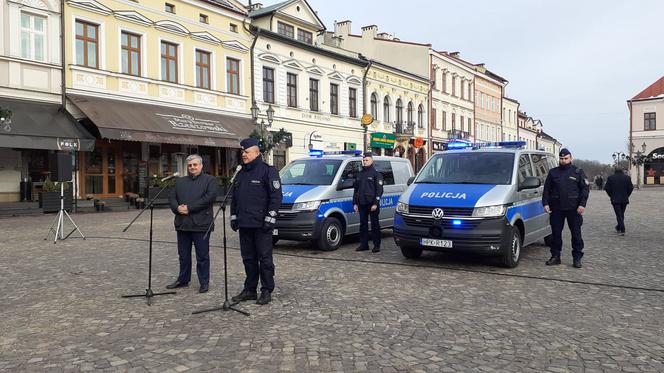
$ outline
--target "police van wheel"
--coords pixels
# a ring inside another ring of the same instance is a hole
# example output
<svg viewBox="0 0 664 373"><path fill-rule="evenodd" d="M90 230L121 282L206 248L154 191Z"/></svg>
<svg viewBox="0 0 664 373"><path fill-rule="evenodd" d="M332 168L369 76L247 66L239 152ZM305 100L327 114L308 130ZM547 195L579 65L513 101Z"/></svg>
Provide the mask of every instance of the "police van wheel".
<svg viewBox="0 0 664 373"><path fill-rule="evenodd" d="M400 247L402 253L404 257L411 259L415 259L419 258L422 254L423 251L421 247Z"/></svg>
<svg viewBox="0 0 664 373"><path fill-rule="evenodd" d="M512 268L517 267L520 256L522 246L520 232L517 226L513 227L509 242L503 249L503 264L505 267Z"/></svg>
<svg viewBox="0 0 664 373"><path fill-rule="evenodd" d="M547 235L549 236L544 237L544 242L546 246L550 247L552 243L552 235Z"/></svg>
<svg viewBox="0 0 664 373"><path fill-rule="evenodd" d="M343 238L343 229L341 224L339 220L333 217L329 217L323 222L322 227L318 241L318 246L320 250L325 251L333 251L337 249L340 245Z"/></svg>

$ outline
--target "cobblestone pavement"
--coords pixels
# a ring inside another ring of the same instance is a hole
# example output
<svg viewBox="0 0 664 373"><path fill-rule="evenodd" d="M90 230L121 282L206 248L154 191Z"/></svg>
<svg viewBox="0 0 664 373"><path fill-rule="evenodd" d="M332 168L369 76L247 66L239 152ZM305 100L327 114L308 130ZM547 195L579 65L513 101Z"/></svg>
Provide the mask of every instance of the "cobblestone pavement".
<svg viewBox="0 0 664 373"><path fill-rule="evenodd" d="M234 312L216 312L194 315L190 312L219 305L223 300L223 260L219 230L213 236L211 291L198 295L195 276L189 288L180 289L176 295L155 297L150 307L143 298L125 299L120 295L146 291L149 217L144 215L126 234L121 231L136 211L73 215L88 239L72 238L54 244L42 240L54 216L1 219L3 233L0 238L0 371L134 371L138 372L223 371L267 372L282 371L457 372L461 371L554 372L664 371L664 213L664 188L636 191L627 211L627 235L619 238L612 233L615 219L605 194L592 192L584 227L586 250L583 269L572 269L569 235L565 236L563 266L544 267L549 250L537 245L523 249L523 259L517 269L503 269L482 258L428 253L416 261L403 258L387 230L382 253L354 252L357 241L350 240L336 252L317 252L302 243L280 241L275 251L277 289L272 304L263 307L247 302L239 307L251 313L250 318ZM156 210L153 274L153 291L160 291L177 276L178 263L170 210ZM236 234L229 230L229 291L233 294L242 288L243 274Z"/></svg>

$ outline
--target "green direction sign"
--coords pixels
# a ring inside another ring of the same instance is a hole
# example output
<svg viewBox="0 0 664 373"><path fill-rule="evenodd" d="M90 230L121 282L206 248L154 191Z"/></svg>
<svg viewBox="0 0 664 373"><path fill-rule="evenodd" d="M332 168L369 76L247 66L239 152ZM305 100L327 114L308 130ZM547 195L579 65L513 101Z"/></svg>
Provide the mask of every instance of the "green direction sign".
<svg viewBox="0 0 664 373"><path fill-rule="evenodd" d="M388 149L394 148L396 139L395 135L391 133L385 133L377 132L371 134L371 147L384 148L390 148Z"/></svg>

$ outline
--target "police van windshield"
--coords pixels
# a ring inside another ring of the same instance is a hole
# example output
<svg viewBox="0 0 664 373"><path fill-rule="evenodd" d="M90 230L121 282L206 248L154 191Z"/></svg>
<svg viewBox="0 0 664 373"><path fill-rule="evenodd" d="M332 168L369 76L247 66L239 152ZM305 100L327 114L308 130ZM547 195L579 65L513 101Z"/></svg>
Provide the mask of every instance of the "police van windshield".
<svg viewBox="0 0 664 373"><path fill-rule="evenodd" d="M443 153L435 155L425 166L420 172L414 183L451 184L483 184L508 185L511 183L514 158L514 153L484 152L479 152L470 151L461 153Z"/></svg>
<svg viewBox="0 0 664 373"><path fill-rule="evenodd" d="M280 177L283 185L331 185L336 174L343 160L329 159L302 159L294 161L283 168L280 172Z"/></svg>

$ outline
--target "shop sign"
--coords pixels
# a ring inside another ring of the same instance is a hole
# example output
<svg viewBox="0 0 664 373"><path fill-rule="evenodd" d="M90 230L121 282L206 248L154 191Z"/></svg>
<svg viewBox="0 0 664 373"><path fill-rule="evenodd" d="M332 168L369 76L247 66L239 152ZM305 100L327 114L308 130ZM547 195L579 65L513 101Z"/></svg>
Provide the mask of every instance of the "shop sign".
<svg viewBox="0 0 664 373"><path fill-rule="evenodd" d="M235 134L222 127L220 122L216 120L211 120L196 118L190 115L182 114L178 116L165 114L156 113L156 115L166 119L172 126L173 130L187 130L197 132L233 135Z"/></svg>
<svg viewBox="0 0 664 373"><path fill-rule="evenodd" d="M57 144L58 150L78 150L80 147L80 143L78 139L57 138Z"/></svg>
<svg viewBox="0 0 664 373"><path fill-rule="evenodd" d="M344 145L344 150L348 151L351 150L356 150L357 146L356 143L351 143L345 142Z"/></svg>
<svg viewBox="0 0 664 373"><path fill-rule="evenodd" d="M365 126L367 126L373 123L374 121L374 119L372 115L370 114L364 114L361 118L361 124Z"/></svg>
<svg viewBox="0 0 664 373"><path fill-rule="evenodd" d="M424 145L425 142L423 138L422 137L418 137L414 139L413 143L414 147L419 149L420 148Z"/></svg>
<svg viewBox="0 0 664 373"><path fill-rule="evenodd" d="M385 133L377 132L371 134L371 147L382 148L392 149L394 147L396 140L396 135L389 133Z"/></svg>
<svg viewBox="0 0 664 373"><path fill-rule="evenodd" d="M653 153L651 157L653 161L654 160L664 160L664 154Z"/></svg>
<svg viewBox="0 0 664 373"><path fill-rule="evenodd" d="M441 151L445 149L445 144L444 142L440 142L434 141L433 143L432 141L433 150L436 151Z"/></svg>

